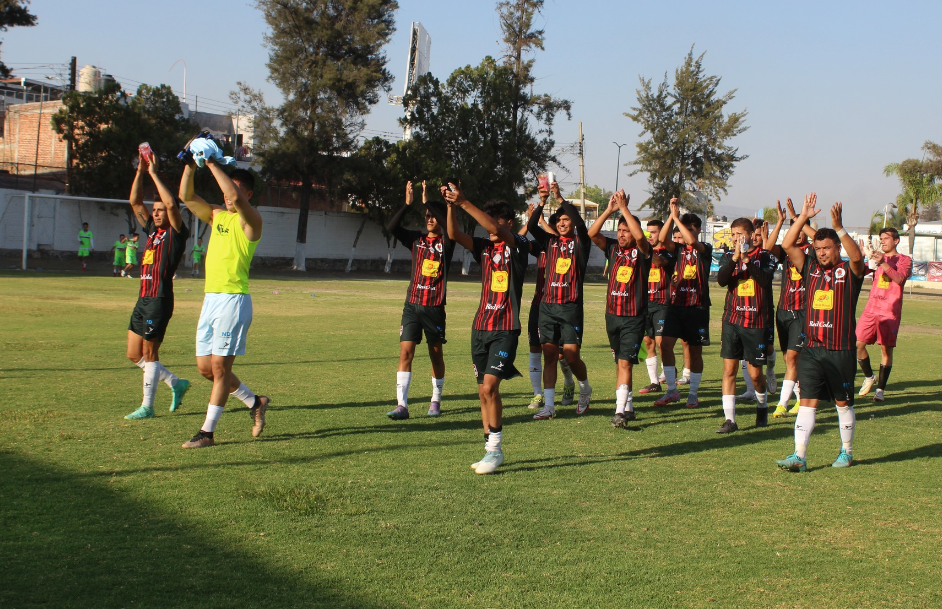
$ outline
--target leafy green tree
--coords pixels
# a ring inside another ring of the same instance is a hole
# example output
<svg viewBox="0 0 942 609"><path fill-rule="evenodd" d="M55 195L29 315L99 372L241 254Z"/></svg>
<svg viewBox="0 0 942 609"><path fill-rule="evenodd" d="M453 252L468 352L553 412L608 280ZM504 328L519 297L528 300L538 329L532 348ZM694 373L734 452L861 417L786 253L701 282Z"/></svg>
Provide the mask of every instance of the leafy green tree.
<svg viewBox="0 0 942 609"><path fill-rule="evenodd" d="M600 205L601 206L607 206L610 199L613 193L602 188L596 185L588 186L587 184L585 196L586 200ZM567 199L574 201L581 200L582 195L581 188L577 188L577 189L568 195L567 194Z"/></svg>
<svg viewBox="0 0 942 609"><path fill-rule="evenodd" d="M899 179L901 190L897 197L896 206L904 215L909 228L908 232L909 252L913 252L916 228L920 218L920 212L926 207L933 205L942 199L942 186L938 182L932 167L929 163L915 159L908 159L898 163L891 163L884 168L884 172L887 177L895 176Z"/></svg>
<svg viewBox="0 0 942 609"><path fill-rule="evenodd" d="M30 27L37 25L37 17L28 11L29 0L0 0L0 31L6 32L9 27ZM12 73L4 63L0 60L0 78L10 78Z"/></svg>
<svg viewBox="0 0 942 609"><path fill-rule="evenodd" d="M264 39L269 51L269 79L280 89L285 102L270 112L272 133L258 154L267 177L300 182L300 210L296 242L295 269L304 270L310 198L315 182L335 191L339 185L336 177L341 174L342 156L355 148L356 138L363 128L364 117L380 99L380 91L389 91L393 76L386 70L387 59L382 49L394 32L394 12L398 7L396 0L257 0L256 5L263 13L270 30Z"/></svg>
<svg viewBox="0 0 942 609"><path fill-rule="evenodd" d="M762 219L774 225L778 220L778 213L776 207L765 207L761 210L762 212Z"/></svg>
<svg viewBox="0 0 942 609"><path fill-rule="evenodd" d="M737 163L747 157L728 142L748 128L745 123L747 111L729 112L727 106L734 98L736 89L719 95L720 77L705 75L703 64L705 53L694 57L692 46L683 64L675 71L673 87L668 82L666 73L662 83L654 88L650 79L639 78L641 86L637 91L638 104L624 115L641 126L643 139L637 143L637 156L630 164L638 167L630 175L647 172L650 198L643 204L661 217L667 214L670 198L679 197L685 207L701 213L708 211L702 201L709 199L719 199L728 192L728 184ZM695 196L699 190L704 196Z"/></svg>
<svg viewBox="0 0 942 609"><path fill-rule="evenodd" d="M868 231L868 235L878 235L880 231L883 227L894 227L901 230L906 221L906 217L905 210L901 210L897 208L890 207L886 211L888 212L886 218L884 218L884 210L880 210L873 213Z"/></svg>

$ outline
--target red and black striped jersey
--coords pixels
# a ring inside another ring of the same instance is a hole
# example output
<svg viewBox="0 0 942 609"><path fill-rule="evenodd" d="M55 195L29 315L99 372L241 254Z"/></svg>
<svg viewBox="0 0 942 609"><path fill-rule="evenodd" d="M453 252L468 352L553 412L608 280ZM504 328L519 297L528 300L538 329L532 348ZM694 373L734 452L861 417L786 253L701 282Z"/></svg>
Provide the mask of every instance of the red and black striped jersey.
<svg viewBox="0 0 942 609"><path fill-rule="evenodd" d="M488 238L473 238L473 257L481 266L482 287L480 304L473 322L473 329L488 331L507 331L520 330L519 312L524 279L529 255L529 249L527 239L515 234L515 243L493 242Z"/></svg>
<svg viewBox="0 0 942 609"><path fill-rule="evenodd" d="M151 217L143 229L148 236L146 246L141 262L141 278L140 297L173 297L173 277L185 251L190 229L183 224L180 231L176 231L168 224L168 228L157 228Z"/></svg>
<svg viewBox="0 0 942 609"><path fill-rule="evenodd" d="M535 279L535 290L533 298L533 302L538 303L542 301L545 288L547 254L545 246L537 241L529 241L528 245L530 249L530 254L537 258L537 263Z"/></svg>
<svg viewBox="0 0 942 609"><path fill-rule="evenodd" d="M648 298L649 302L667 305L671 302L671 276L673 272L674 262L674 256L664 247L653 248L652 264L647 276ZM653 263L653 256L659 256L666 265L656 266Z"/></svg>
<svg viewBox="0 0 942 609"><path fill-rule="evenodd" d="M690 307L711 305L708 282L713 248L711 244L701 243L704 248L702 253L698 252L692 245L679 246L675 251L676 259L674 272L679 278L678 284L673 288L672 297L672 304L676 306Z"/></svg>
<svg viewBox="0 0 942 609"><path fill-rule="evenodd" d="M446 302L447 276L456 243L440 235L398 229L396 237L412 251L412 275L407 294L407 302L424 306L444 306Z"/></svg>
<svg viewBox="0 0 942 609"><path fill-rule="evenodd" d="M551 236L547 245L547 258L545 274L544 302L551 304L583 303L583 284L591 247L592 241L577 234L570 237Z"/></svg>
<svg viewBox="0 0 942 609"><path fill-rule="evenodd" d="M609 267L609 275L606 312L618 316L638 316L646 314L648 301L646 279L651 268L651 256L649 251L647 257L636 245L628 248L621 248L616 239L606 238L605 252Z"/></svg>
<svg viewBox="0 0 942 609"><path fill-rule="evenodd" d="M786 255L786 260L783 269L781 290L777 308L782 310L793 311L803 310L805 305L805 287L801 271L794 265L790 259ZM801 248L806 257L815 255L810 245L806 245Z"/></svg>
<svg viewBox="0 0 942 609"><path fill-rule="evenodd" d="M822 347L833 350L850 350L855 348L856 340L856 306L863 282L863 277L857 277L852 271L849 262L843 260L835 266L825 269L818 262L814 254L806 256L802 274L806 292L806 325L805 329L806 339L805 345L809 347Z"/></svg>
<svg viewBox="0 0 942 609"><path fill-rule="evenodd" d="M732 252L725 254L721 260L717 281L720 286L727 288L723 321L745 328L771 328L773 321L773 292L774 274L778 264L777 258L768 251L757 248L744 254L738 261L734 262Z"/></svg>

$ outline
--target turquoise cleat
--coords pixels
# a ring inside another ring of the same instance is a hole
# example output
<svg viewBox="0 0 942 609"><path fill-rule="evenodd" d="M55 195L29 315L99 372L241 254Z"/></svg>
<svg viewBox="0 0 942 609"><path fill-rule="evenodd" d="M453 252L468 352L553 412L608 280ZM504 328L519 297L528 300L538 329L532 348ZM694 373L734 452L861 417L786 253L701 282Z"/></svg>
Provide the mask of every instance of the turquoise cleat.
<svg viewBox="0 0 942 609"><path fill-rule="evenodd" d="M796 452L784 459L776 462L778 466L782 469L794 472L807 472L807 465L806 460L798 456Z"/></svg>
<svg viewBox="0 0 942 609"><path fill-rule="evenodd" d="M131 413L123 417L128 420L135 420L153 418L155 417L155 415L153 407L143 406L142 404L138 409Z"/></svg>
<svg viewBox="0 0 942 609"><path fill-rule="evenodd" d="M852 454L846 451L846 449L842 448L836 460L832 463L831 467L840 468L845 468L851 466L853 461Z"/></svg>
<svg viewBox="0 0 942 609"><path fill-rule="evenodd" d="M182 404L184 396L190 387L190 383L188 380L178 379L175 385L171 388L173 395L170 410L172 412L176 411Z"/></svg>

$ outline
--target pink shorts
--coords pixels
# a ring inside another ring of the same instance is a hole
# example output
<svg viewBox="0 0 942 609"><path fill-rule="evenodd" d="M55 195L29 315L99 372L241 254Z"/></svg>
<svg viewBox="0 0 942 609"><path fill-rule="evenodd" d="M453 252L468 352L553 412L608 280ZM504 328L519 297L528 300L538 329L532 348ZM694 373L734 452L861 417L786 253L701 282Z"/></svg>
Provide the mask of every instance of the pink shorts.
<svg viewBox="0 0 942 609"><path fill-rule="evenodd" d="M896 318L891 318L881 317L865 311L857 321L856 332L857 341L864 342L869 345L876 343L888 347L895 347L897 342L897 336L900 324L900 320Z"/></svg>

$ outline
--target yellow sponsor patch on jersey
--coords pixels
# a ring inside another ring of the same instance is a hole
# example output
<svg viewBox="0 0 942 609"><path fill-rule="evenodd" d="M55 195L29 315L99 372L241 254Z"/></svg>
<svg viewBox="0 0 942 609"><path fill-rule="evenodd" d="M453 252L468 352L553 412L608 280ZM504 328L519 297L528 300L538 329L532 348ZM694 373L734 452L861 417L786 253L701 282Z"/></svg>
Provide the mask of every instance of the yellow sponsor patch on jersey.
<svg viewBox="0 0 942 609"><path fill-rule="evenodd" d="M659 283L661 280L661 268L651 268L650 272L649 270L648 281L650 283Z"/></svg>
<svg viewBox="0 0 942 609"><path fill-rule="evenodd" d="M509 277L509 271L493 271L491 277L492 277L491 284L491 291L502 293L508 291Z"/></svg>
<svg viewBox="0 0 942 609"><path fill-rule="evenodd" d="M890 285L890 282L887 275L885 273L881 273L878 279L877 287L883 289L888 289Z"/></svg>
<svg viewBox="0 0 942 609"><path fill-rule="evenodd" d="M423 262L421 271L423 276L430 277L437 277L439 272L440 262L435 260L425 259Z"/></svg>
<svg viewBox="0 0 942 609"><path fill-rule="evenodd" d="M153 264L154 260L154 251L149 249L145 251L143 258L143 265L149 265Z"/></svg>
<svg viewBox="0 0 942 609"><path fill-rule="evenodd" d="M684 266L683 271L683 279L686 280L695 279L697 276L697 266L688 264Z"/></svg>
<svg viewBox="0 0 942 609"><path fill-rule="evenodd" d="M803 278L801 274L798 270L797 267L792 266L790 269L790 279L793 281L799 281Z"/></svg>
<svg viewBox="0 0 942 609"><path fill-rule="evenodd" d="M816 290L814 294L812 305L814 310L833 310L833 290Z"/></svg>
<svg viewBox="0 0 942 609"><path fill-rule="evenodd" d="M737 296L742 297L755 297L756 292L755 289L755 283L754 279L749 279L738 284L737 289Z"/></svg>
<svg viewBox="0 0 942 609"><path fill-rule="evenodd" d="M572 258L558 258L555 265L555 270L557 274L567 274L571 267Z"/></svg>
<svg viewBox="0 0 942 609"><path fill-rule="evenodd" d="M627 283L630 281L633 274L633 268L629 266L622 266L617 269L616 276L616 281L623 283Z"/></svg>

